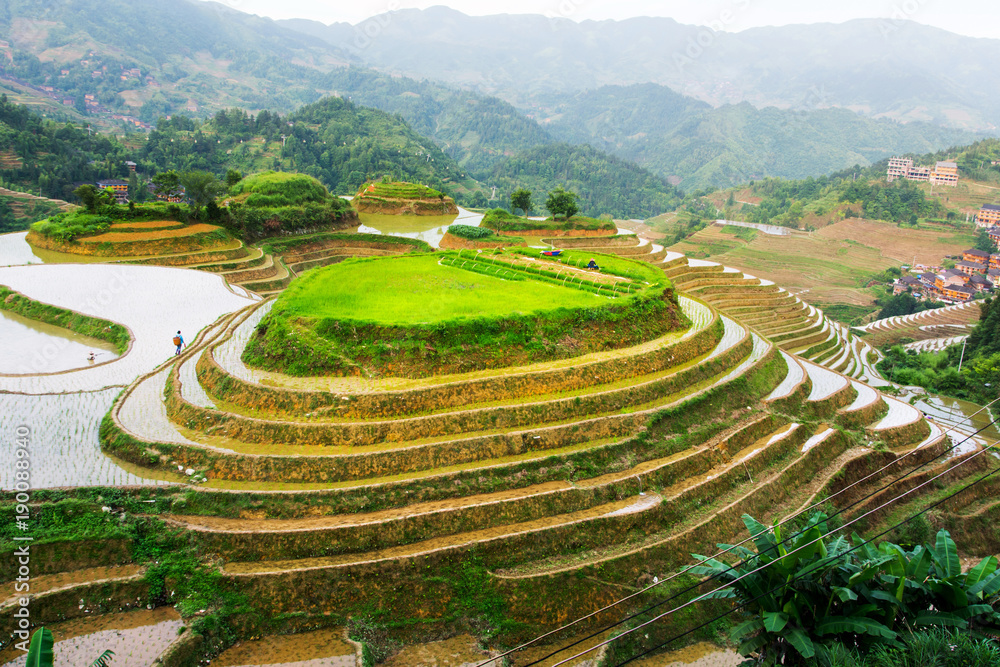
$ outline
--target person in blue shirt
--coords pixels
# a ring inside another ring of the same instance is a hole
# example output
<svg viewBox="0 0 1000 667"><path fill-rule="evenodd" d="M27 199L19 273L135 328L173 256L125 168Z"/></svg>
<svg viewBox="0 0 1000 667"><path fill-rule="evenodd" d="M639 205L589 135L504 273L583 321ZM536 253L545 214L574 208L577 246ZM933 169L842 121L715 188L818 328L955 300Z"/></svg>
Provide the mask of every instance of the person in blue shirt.
<svg viewBox="0 0 1000 667"><path fill-rule="evenodd" d="M184 340L182 336L181 331L177 331L176 335L173 338L173 342L176 347L175 356L180 354L183 346L185 345Z"/></svg>

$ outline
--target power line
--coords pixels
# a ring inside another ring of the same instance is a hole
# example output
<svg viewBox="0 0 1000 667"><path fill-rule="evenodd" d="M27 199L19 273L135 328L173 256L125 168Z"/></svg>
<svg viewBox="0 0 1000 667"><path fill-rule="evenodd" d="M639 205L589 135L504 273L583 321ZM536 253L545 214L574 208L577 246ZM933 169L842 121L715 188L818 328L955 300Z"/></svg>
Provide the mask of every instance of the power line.
<svg viewBox="0 0 1000 667"><path fill-rule="evenodd" d="M541 635L517 647L479 664L475 667L484 667L497 660L521 650L542 640L565 630L664 584L711 559L717 558L755 539L758 535L752 535L743 540L680 570L649 586L547 633ZM869 480L917 453L919 449L915 448L865 477L860 479L822 500L812 504L779 522L776 526L781 526L826 503L841 494ZM881 492L954 450L996 422L992 422L978 431L946 449L938 455L893 480L884 486L837 511L830 518L836 517L845 511ZM528 667L590 639L627 621L663 605L698 586L691 586L643 610L626 617L541 658L523 667ZM971 415L970 419L1000 400L998 397ZM798 531L781 542L783 543L800 535L802 531ZM951 426L942 433L942 437L955 430L956 426Z"/></svg>
<svg viewBox="0 0 1000 667"><path fill-rule="evenodd" d="M902 498L924 487L972 460L997 447L998 443L994 443L965 459L909 490L892 498L881 505L853 519L841 526L833 530L829 531L817 539L824 539L835 533L856 523ZM618 636L619 637L629 634L645 627L656 621L705 599L709 596L718 591L733 585L733 584L770 566L771 562L757 568L740 576L723 586L719 586L708 593L702 594L691 600L669 610L635 627L630 629ZM557 667L593 651L601 647L610 643L614 639L610 639L602 642L593 647L553 665L553 667ZM909 517L907 521L929 510L944 501L939 502L913 516ZM810 545L805 545L789 552L785 555L791 555L809 546ZM994 470L973 484L977 483L983 479L1000 471L1000 467ZM678 595L691 590L696 586L688 588L667 600L673 599ZM979 432L996 423L999 419L991 422L985 426ZM632 616L631 619L656 607L654 606L646 610ZM962 489L944 500L948 499L967 489ZM527 663L524 667L530 667L530 665L537 664L537 661L531 663ZM854 547L843 553L848 553L859 547ZM871 540L864 540L859 545L868 543ZM733 612L731 611L718 617L721 618ZM727 570L734 570L736 566L730 566ZM893 529L906 522L904 521L893 527ZM886 531L876 536L879 537L890 531ZM688 633L683 633L677 637L683 636ZM667 601L664 601L655 606L658 606ZM797 535L799 535L804 531L800 531ZM969 436L966 440L972 437L974 436ZM787 538L784 542L792 538ZM971 488L971 485L965 488ZM772 590L777 590L778 587Z"/></svg>
<svg viewBox="0 0 1000 667"><path fill-rule="evenodd" d="M838 555L849 553L889 533L910 521L920 516L978 484L990 477L1000 472L1000 466L983 475L965 487L933 503L919 512L909 516L901 521L871 538L862 541L856 545ZM684 632L674 636L658 645L615 666L619 667L648 654L680 638L712 623L761 598L787 586L801 577L797 577L784 584L775 587L763 593L748 601L741 603L731 610ZM954 466L944 473L945 474L958 466ZM996 446L991 444L990 448Z"/></svg>

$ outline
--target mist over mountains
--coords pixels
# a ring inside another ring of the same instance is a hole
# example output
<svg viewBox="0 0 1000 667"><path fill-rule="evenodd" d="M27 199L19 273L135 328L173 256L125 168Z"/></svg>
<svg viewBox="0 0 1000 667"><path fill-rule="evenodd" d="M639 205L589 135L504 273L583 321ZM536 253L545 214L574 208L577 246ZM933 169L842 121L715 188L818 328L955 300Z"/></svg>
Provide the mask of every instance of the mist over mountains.
<svg viewBox="0 0 1000 667"><path fill-rule="evenodd" d="M538 188L568 177L587 188L586 172L606 173L634 162L644 189L652 183L640 170L685 189L730 185L768 176L799 178L869 164L893 154L930 152L972 141L993 130L1000 116L989 94L1000 76L990 65L1000 53L1000 40L975 40L909 22L859 20L837 25L788 26L727 33L659 18L579 22L528 15L471 17L444 7L392 12L355 25L261 19L216 3L181 0L167 4L144 0L107 0L100 15L80 0L44 4L12 0L0 7L0 87L13 98L53 117L113 127L177 113L206 118L227 107L288 113L331 94L396 114L417 132L433 140L484 186L505 188L528 172ZM585 144L595 151L572 150Z"/></svg>
<svg viewBox="0 0 1000 667"><path fill-rule="evenodd" d="M581 21L532 15L468 16L444 6L423 10L406 9L379 16L355 26L298 20L278 22L340 47L372 66L387 71L472 87L527 106L536 94L574 92L609 85L656 83L714 105L747 101L757 107L804 109L844 107L877 117L927 121L974 129L993 129L1000 119L990 93L1000 82L1000 74L992 64L1000 57L1000 40L968 38L906 20L864 18L843 23L756 28L734 33L681 24L669 18L638 18L622 21Z"/></svg>

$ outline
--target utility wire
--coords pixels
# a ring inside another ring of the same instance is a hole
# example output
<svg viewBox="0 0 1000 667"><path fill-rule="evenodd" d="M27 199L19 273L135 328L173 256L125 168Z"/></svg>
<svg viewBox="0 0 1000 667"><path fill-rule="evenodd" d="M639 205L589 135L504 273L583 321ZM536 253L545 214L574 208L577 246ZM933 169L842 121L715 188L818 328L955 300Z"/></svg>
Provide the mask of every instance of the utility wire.
<svg viewBox="0 0 1000 667"><path fill-rule="evenodd" d="M932 504L876 535L843 552L844 554L852 552L864 545L870 543L953 498L999 472L1000 466L982 476L965 487ZM672 642L714 622L752 603L764 596L775 592L802 577L797 577L784 584L775 587L746 602L742 602L733 609L693 628L674 636L658 645L615 666L617 667L626 664L657 650Z"/></svg>
<svg viewBox="0 0 1000 667"><path fill-rule="evenodd" d="M615 607L673 579L710 560L726 554L752 540L756 539L757 535L751 536L693 564L685 567L660 581L591 613L577 619L557 629L539 636L494 658L481 663L475 667L485 667L493 662ZM917 472L943 456L951 452L996 422L995 420L917 467L894 479L889 483L839 510L828 518L833 518L889 488L903 479ZM856 486L865 482L920 451L919 448L915 448L881 468L849 485L826 498L799 511L775 525L779 527L826 503ZM604 627L555 651L524 667L531 665L565 651L623 623L671 601L700 585L698 584L677 592L673 595L640 611L625 617L615 623ZM1000 400L998 397L971 415L970 419ZM800 535L802 530L782 540L783 543ZM957 428L953 426L942 432L942 437Z"/></svg>
<svg viewBox="0 0 1000 667"><path fill-rule="evenodd" d="M557 667L606 645L618 638L639 630L647 626L656 621L705 599L712 594L724 589L745 578L763 570L770 566L773 563L768 563L759 567L736 578L732 581L709 592L698 596L651 619L635 627L628 630L615 638L604 641L587 650L575 655L560 662L556 663L551 667ZM940 473L909 490L892 498L886 502L853 519L841 526L833 530L829 531L817 539L823 539L858 522L902 498L930 484L936 480L997 447L1000 443L995 443L977 452L971 456L948 468ZM994 470L973 483L974 484L979 482L993 474L1000 471L1000 467ZM810 545L804 545L785 554L790 555L808 547ZM927 511L940 503L938 503L912 516L907 521ZM697 586L692 586L671 597L667 601L674 598L678 595L691 590ZM869 542L869 540L863 540L859 545L845 552L847 553ZM946 500L971 487L972 485L955 493L944 500ZM998 418L979 431L984 430L995 423L1000 420ZM539 662L538 660L525 665L524 667L529 667ZM784 586L784 585L772 589L772 592ZM886 531L876 536L877 538L885 534ZM720 618L733 612L728 612L719 617ZM729 570L735 569L735 566L729 566ZM639 613L645 613L656 606ZM705 582L699 582L699 586ZM632 618L640 614L634 614ZM802 530L797 534L802 534ZM906 522L902 521L899 525Z"/></svg>

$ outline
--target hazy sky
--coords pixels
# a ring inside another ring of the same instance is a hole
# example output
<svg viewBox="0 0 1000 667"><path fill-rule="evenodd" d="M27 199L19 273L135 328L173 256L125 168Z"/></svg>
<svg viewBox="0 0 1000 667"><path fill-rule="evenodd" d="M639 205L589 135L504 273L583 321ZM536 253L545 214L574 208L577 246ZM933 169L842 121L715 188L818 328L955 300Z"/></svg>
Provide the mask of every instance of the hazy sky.
<svg viewBox="0 0 1000 667"><path fill-rule="evenodd" d="M841 22L854 18L907 19L969 36L1000 38L1000 4L993 0L622 0L350 0L217 0L227 5L251 13L274 18L309 18L327 23L340 22L358 23L374 15L402 8L424 8L436 5L447 5L471 16L504 13L527 13L566 17L575 20L600 19L623 19L638 16L667 16L686 24L709 25L731 31L765 25L782 25L798 23Z"/></svg>

